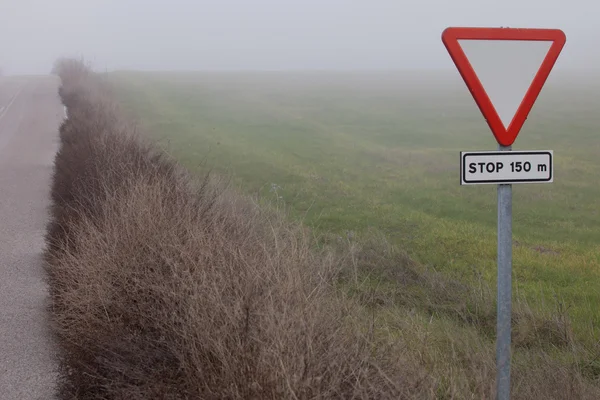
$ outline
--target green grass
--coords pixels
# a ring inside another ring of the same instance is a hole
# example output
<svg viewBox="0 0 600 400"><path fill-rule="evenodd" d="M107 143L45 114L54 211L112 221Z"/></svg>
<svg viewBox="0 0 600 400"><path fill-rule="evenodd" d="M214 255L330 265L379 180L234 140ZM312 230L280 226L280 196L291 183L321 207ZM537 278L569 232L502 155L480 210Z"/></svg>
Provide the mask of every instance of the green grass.
<svg viewBox="0 0 600 400"><path fill-rule="evenodd" d="M125 108L143 121L143 125L191 170L204 171L208 168L231 174L244 191L270 199L279 198L296 216L319 232L331 232L341 235L376 228L417 261L468 282L480 275L491 284L496 284L496 187L489 185L461 187L458 179L459 151L496 149L495 141L458 74L410 73L365 74L337 73L112 73L110 77ZM536 309L554 307L558 300L566 305L577 337L589 344L599 339L600 305L600 201L600 138L597 131L600 126L600 84L585 85L583 80L560 76L550 79L515 144L514 149L555 150L555 183L514 185L514 289Z"/></svg>

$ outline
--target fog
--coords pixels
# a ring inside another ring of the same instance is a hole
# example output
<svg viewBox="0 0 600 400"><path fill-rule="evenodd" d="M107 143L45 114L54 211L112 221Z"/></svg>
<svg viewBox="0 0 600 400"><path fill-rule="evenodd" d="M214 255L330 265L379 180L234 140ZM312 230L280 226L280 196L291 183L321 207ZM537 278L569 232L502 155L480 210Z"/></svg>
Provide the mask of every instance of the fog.
<svg viewBox="0 0 600 400"><path fill-rule="evenodd" d="M54 60L61 56L83 57L99 70L129 69L152 70L250 70L317 69L371 70L376 69L454 69L440 38L443 29L449 26L496 26L560 28L567 34L567 44L555 68L594 70L600 66L599 44L600 26L597 22L600 4L592 0L574 0L569 3L564 0L411 0L186 0L0 0L0 67L8 74L47 74Z"/></svg>

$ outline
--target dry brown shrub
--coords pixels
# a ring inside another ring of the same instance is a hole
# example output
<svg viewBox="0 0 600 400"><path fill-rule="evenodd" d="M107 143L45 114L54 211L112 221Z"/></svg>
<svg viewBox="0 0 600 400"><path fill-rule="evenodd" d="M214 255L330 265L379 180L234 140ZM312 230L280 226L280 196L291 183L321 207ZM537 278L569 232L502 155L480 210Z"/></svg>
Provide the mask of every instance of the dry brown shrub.
<svg viewBox="0 0 600 400"><path fill-rule="evenodd" d="M65 253L52 263L52 275L59 278L65 289L55 301L60 313L54 322L69 356L71 389L94 394L91 398L113 398L115 393L137 398L248 398L264 399L289 398L397 398L414 383L395 373L389 378L382 370L397 371L400 364L385 364L370 347L370 343L353 325L351 304L332 294L333 258L314 254L304 232L261 210L228 191L212 193L212 207L204 212L192 201L186 201L186 189L150 176L134 178L120 189L104 196L102 214L94 219L83 215L74 226L73 246L78 251ZM210 183L205 190L215 190L216 184ZM169 202L164 201L165 194L173 196ZM171 192L180 190L178 197Z"/></svg>
<svg viewBox="0 0 600 400"><path fill-rule="evenodd" d="M242 399L309 398L398 398L423 390L412 377L420 377L419 369L400 374L402 362L384 354L355 325L352 302L346 302L333 286L337 263L331 253L315 251L308 231L273 211L265 210L211 179L196 183L180 168L137 137L101 94L95 99L92 84L81 78L70 84L69 73L83 74L75 67L62 78L67 84L61 93L69 109L69 118L61 128L62 145L57 155L52 191L52 217L47 236L47 269L51 287L54 330L63 348L62 397L67 398L140 398L238 398Z"/></svg>

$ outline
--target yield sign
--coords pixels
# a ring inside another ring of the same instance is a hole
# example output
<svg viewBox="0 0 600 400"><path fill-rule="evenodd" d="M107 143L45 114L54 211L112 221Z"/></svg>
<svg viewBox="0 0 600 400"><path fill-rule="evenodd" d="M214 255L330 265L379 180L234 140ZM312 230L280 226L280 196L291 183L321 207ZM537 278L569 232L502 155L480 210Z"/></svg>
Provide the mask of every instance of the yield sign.
<svg viewBox="0 0 600 400"><path fill-rule="evenodd" d="M503 146L510 146L514 142L555 63L566 41L565 35L561 30L553 29L485 28L470 28L450 27L442 33L442 40L450 55L499 144Z"/></svg>

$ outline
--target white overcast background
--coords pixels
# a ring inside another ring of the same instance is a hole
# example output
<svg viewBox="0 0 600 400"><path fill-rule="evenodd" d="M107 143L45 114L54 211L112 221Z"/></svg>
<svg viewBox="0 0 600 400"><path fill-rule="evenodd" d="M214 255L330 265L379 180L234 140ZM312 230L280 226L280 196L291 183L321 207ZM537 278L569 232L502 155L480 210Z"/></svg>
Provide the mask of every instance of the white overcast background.
<svg viewBox="0 0 600 400"><path fill-rule="evenodd" d="M54 60L61 56L82 56L97 69L184 70L219 70L346 69L355 70L450 69L454 67L440 39L443 29L449 26L501 26L563 29L567 36L567 44L556 68L596 70L600 65L600 25L597 21L600 10L600 2L589 0L505 0L499 1L475 0L240 0L0 0L0 68L11 74L47 74Z"/></svg>

